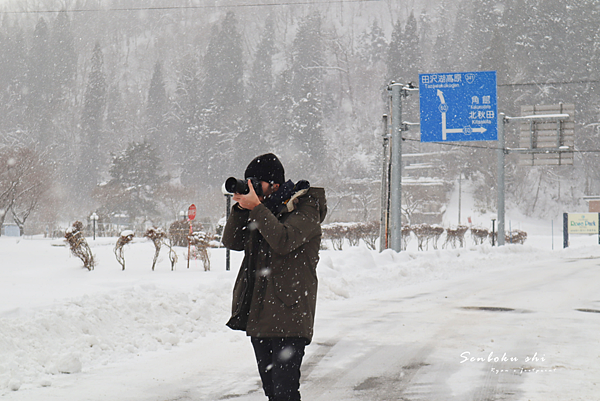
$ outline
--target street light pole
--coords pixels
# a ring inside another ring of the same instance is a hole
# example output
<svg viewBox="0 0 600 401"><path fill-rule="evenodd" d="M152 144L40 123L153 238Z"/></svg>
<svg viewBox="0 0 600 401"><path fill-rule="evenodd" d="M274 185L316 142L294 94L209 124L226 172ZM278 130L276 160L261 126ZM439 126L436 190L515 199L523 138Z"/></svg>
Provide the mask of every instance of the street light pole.
<svg viewBox="0 0 600 401"><path fill-rule="evenodd" d="M97 239L96 238L96 222L98 221L99 217L94 211L90 217L91 221L92 219L93 227L93 240Z"/></svg>
<svg viewBox="0 0 600 401"><path fill-rule="evenodd" d="M498 138L497 161L498 189L497 215L498 221L498 234L497 243L499 247L505 245L505 157L506 153L505 144L505 130L506 116L504 113L500 113L498 117Z"/></svg>

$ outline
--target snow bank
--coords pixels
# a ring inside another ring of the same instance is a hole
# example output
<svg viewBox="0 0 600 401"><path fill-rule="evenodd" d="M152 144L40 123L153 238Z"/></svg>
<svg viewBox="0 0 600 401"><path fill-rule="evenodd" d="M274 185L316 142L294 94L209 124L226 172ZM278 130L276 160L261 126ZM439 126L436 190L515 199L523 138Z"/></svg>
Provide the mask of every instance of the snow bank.
<svg viewBox="0 0 600 401"><path fill-rule="evenodd" d="M548 258L548 252L525 245L508 245L500 248L492 247L488 244L463 248L420 252L412 251L397 253L389 249L381 253L370 250L362 243L357 247L352 247L341 252L329 251L323 252L318 268L319 280L319 296L323 299L331 299L346 298L379 292L383 289L391 289L428 280L443 279L459 273L495 268L512 263L525 263Z"/></svg>
<svg viewBox="0 0 600 401"><path fill-rule="evenodd" d="M0 388L18 389L21 383L37 383L42 386L48 384L48 375L71 374L100 365L116 362L129 356L161 349L169 350L180 343L189 343L208 332L221 329L229 301L226 288L208 290L204 288L192 293L163 290L151 284L114 292L95 294L65 301L53 307L34 310L14 318L0 318Z"/></svg>

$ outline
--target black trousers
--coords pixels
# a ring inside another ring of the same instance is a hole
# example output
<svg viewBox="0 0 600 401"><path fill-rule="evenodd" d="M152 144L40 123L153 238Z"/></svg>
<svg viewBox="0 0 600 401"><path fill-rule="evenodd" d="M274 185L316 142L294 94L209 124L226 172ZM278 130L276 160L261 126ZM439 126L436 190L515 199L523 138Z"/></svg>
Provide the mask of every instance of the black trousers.
<svg viewBox="0 0 600 401"><path fill-rule="evenodd" d="M269 401L301 401L299 389L301 372L300 374L300 368L304 354L307 339L302 338L264 338L250 337L255 352L260 376L262 381L265 394L269 399Z"/></svg>

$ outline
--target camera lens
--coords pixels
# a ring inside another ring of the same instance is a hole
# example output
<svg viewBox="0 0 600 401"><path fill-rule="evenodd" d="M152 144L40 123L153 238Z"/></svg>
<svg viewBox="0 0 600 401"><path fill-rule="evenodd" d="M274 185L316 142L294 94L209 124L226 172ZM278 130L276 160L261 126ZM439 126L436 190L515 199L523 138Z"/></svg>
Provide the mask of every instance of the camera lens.
<svg viewBox="0 0 600 401"><path fill-rule="evenodd" d="M230 177L226 180L225 184L225 188L228 193L234 193L245 194L249 193L249 189L247 183L243 180L236 179L235 177Z"/></svg>

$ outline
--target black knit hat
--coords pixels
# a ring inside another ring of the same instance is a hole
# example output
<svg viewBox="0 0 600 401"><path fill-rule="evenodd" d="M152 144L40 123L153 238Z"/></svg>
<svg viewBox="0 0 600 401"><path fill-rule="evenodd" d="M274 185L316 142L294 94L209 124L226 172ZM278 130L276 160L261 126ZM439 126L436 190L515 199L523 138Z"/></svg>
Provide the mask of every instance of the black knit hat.
<svg viewBox="0 0 600 401"><path fill-rule="evenodd" d="M282 184L285 182L285 177L284 168L277 156L271 153L258 156L250 162L245 171L245 179L251 178L253 177L261 181Z"/></svg>

